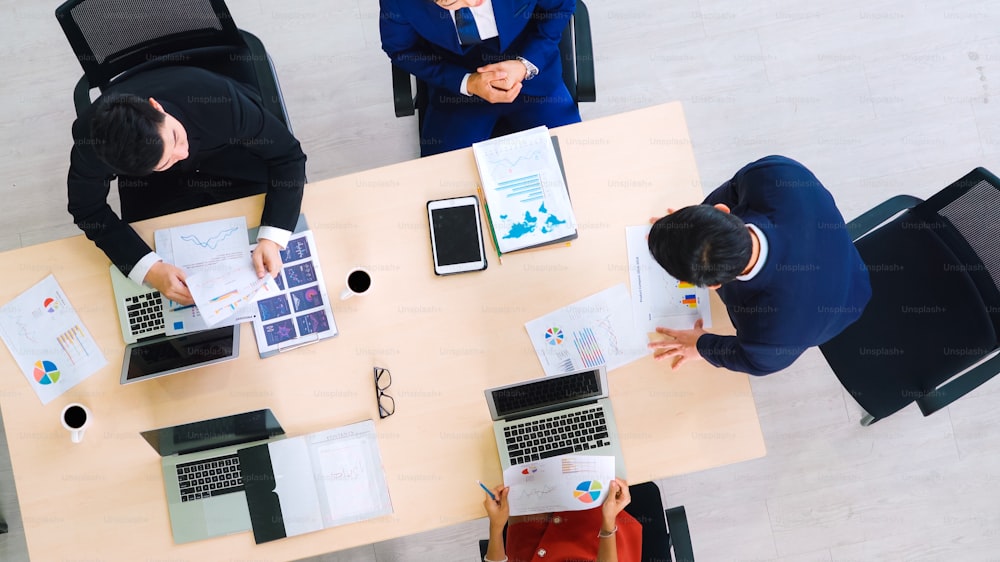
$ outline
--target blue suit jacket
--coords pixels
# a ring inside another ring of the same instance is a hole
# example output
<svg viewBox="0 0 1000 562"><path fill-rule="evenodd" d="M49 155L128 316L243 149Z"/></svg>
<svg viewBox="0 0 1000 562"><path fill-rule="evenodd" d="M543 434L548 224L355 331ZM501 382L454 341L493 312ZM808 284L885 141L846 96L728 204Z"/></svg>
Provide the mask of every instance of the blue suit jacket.
<svg viewBox="0 0 1000 562"><path fill-rule="evenodd" d="M768 254L762 270L749 281L732 280L717 290L737 331L737 336L702 335L698 340L697 347L702 356L713 365L757 375L765 375L787 367L806 349L827 342L860 317L871 295L868 272L846 230L845 224L832 196L812 173L798 162L781 156L769 156L744 167L728 182L709 195L703 203L712 205L721 203L730 207L733 214L761 229L767 238Z"/></svg>
<svg viewBox="0 0 1000 562"><path fill-rule="evenodd" d="M484 64L477 48L461 47L451 14L430 0L380 0L380 29L383 49L394 64L406 70L421 80L433 86L458 93L464 76ZM523 82L521 95L540 96L549 94L562 82L558 43L575 9L575 0L492 0L499 36L500 50L506 60L521 56L539 68L539 75L533 79Z"/></svg>

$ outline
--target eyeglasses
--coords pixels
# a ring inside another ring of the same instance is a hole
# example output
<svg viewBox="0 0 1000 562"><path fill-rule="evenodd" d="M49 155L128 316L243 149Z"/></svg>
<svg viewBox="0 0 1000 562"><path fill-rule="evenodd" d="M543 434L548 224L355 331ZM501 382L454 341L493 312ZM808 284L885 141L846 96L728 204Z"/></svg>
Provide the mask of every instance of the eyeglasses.
<svg viewBox="0 0 1000 562"><path fill-rule="evenodd" d="M379 409L379 415L381 419L391 416L394 412L395 406L393 397L384 392L391 384L391 374L389 370L379 367L374 367L374 376L376 391L376 396Z"/></svg>

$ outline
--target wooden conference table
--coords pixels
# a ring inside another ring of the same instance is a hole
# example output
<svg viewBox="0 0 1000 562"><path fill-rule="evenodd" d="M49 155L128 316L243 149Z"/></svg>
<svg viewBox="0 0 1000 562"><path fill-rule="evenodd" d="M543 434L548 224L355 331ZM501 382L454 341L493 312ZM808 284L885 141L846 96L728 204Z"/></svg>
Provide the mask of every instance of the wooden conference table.
<svg viewBox="0 0 1000 562"><path fill-rule="evenodd" d="M482 494L474 482L500 483L501 473L483 389L544 374L523 327L525 322L628 279L624 226L643 223L653 214L702 200L700 184L681 105L672 103L556 129L579 224L579 239L569 247L506 257L501 266L491 252L487 271L440 278L433 275L425 206L427 200L475 193L478 174L469 149L309 184L302 206L314 233L330 295L336 299L348 269L362 264L374 274L370 294L333 304L340 336L264 360L258 358L251 326L242 326L242 354L236 361L127 386L118 385L123 350L105 256L83 235L0 254L8 274L0 290L0 303L5 303L52 272L109 361L106 367L43 407L5 349L0 354L0 399L29 552L33 560L288 560L380 541L483 517ZM272 409L290 437L374 417L394 515L257 546L249 532L182 545L172 543L158 454L139 436L140 431L266 407ZM629 480L634 483L696 471L763 456L765 449L747 377L696 362L676 372L648 356L608 374ZM241 215L254 225L262 207L261 196L137 223L136 230L149 241L157 228ZM81 444L72 444L58 417L62 407L80 401L91 409L94 419ZM391 369L396 415L378 420L372 372L374 364ZM714 332L733 333L723 307L713 295Z"/></svg>

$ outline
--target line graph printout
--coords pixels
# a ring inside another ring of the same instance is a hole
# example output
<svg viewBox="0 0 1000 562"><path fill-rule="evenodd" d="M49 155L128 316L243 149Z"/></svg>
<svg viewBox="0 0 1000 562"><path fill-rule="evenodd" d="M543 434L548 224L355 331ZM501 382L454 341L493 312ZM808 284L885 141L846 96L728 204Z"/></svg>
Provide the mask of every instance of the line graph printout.
<svg viewBox="0 0 1000 562"><path fill-rule="evenodd" d="M549 376L605 365L609 371L629 363L649 353L645 336L635 328L629 294L624 284L619 284L526 323L525 327L544 371Z"/></svg>
<svg viewBox="0 0 1000 562"><path fill-rule="evenodd" d="M196 307L182 307L164 297L164 313L168 335L187 333L212 327L252 320L254 316L254 304L259 297L279 291L276 283L266 275L264 280L258 280L251 259L251 253L245 217L236 217L158 230L154 233L156 251L165 261L185 270L189 289L195 299Z"/></svg>
<svg viewBox="0 0 1000 562"><path fill-rule="evenodd" d="M607 494L607 490L615 474L615 458L610 456L565 455L511 466L503 472L504 484L510 487L508 498L511 515L527 515L560 511L580 511L600 506Z"/></svg>
<svg viewBox="0 0 1000 562"><path fill-rule="evenodd" d="M709 289L698 287L675 279L656 263L649 251L646 237L650 230L650 225L626 227L626 234L633 315L636 328L642 334L654 332L657 327L680 329L692 329L697 319L703 319L705 329L711 328L711 316L709 302Z"/></svg>
<svg viewBox="0 0 1000 562"><path fill-rule="evenodd" d="M473 149L482 182L483 190L501 253L513 251L551 242L575 235L577 226L567 188L547 128L543 126L473 144Z"/></svg>

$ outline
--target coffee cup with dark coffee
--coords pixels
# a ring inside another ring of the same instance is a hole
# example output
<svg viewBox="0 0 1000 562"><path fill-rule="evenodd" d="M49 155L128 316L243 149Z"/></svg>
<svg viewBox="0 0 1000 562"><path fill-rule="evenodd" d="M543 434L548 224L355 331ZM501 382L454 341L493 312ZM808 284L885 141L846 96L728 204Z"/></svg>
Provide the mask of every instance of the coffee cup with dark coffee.
<svg viewBox="0 0 1000 562"><path fill-rule="evenodd" d="M345 300L357 295L365 294L371 288L372 282L370 274L364 268L355 268L349 272L346 278L346 288L340 293L340 299Z"/></svg>
<svg viewBox="0 0 1000 562"><path fill-rule="evenodd" d="M84 432L89 425L91 420L91 415L89 409L83 405L78 403L74 403L66 406L62 411L61 416L61 420L63 427L70 431L72 442L78 443L83 439Z"/></svg>

